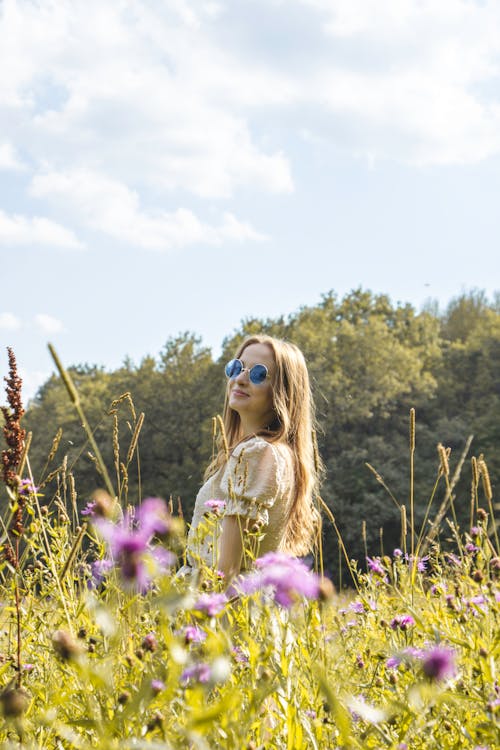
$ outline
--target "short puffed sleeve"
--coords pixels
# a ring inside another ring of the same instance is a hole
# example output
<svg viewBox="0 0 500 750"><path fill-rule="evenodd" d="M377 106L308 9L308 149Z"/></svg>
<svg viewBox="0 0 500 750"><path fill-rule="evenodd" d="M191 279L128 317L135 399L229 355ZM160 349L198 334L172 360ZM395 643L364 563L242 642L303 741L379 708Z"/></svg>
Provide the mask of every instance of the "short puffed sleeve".
<svg viewBox="0 0 500 750"><path fill-rule="evenodd" d="M221 488L226 500L225 515L237 515L254 520L260 520L263 524L267 525L269 521L268 510L284 492L285 469L283 457L274 445L261 438L253 438L236 446L229 459L221 480Z"/></svg>

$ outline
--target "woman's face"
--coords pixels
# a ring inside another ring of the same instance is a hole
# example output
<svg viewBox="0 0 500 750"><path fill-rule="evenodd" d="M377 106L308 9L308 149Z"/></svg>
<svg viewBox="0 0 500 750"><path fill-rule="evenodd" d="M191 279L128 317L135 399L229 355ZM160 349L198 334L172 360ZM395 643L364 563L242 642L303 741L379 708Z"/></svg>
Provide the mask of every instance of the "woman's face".
<svg viewBox="0 0 500 750"><path fill-rule="evenodd" d="M244 367L250 369L256 364L261 364L267 367L269 375L262 384L255 384L251 382L248 370L244 370L235 378L230 380L228 386L228 398L229 406L240 415L242 422L251 423L254 429L262 429L271 423L274 417L273 402L273 390L272 385L274 378L276 366L272 349L267 344L256 343L246 346L239 358L242 362Z"/></svg>

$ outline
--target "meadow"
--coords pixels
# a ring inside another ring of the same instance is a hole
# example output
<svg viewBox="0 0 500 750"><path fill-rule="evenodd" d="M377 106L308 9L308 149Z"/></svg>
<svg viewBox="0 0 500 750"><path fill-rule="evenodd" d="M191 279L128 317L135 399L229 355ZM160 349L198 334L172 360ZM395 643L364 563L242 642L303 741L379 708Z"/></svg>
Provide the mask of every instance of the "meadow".
<svg viewBox="0 0 500 750"><path fill-rule="evenodd" d="M68 373L60 367L70 398L86 431L101 490L90 497L80 497L67 457L57 460L60 433L53 438L41 476L32 477L29 458L30 435L23 434L20 384L12 354L4 414L3 489L9 506L1 527L3 556L0 571L0 743L4 748L120 748L297 748L450 749L493 750L500 747L499 617L500 613L500 559L492 490L484 457L471 461L470 497L455 497L454 458L442 444L437 447L437 476L430 478L430 500L440 482L446 487L445 502L435 513L428 512L420 530L414 527L412 485L401 515L401 547L359 562L350 559L333 517L318 497L325 512L323 544L339 545L350 576L343 589L336 591L322 569L323 548L309 564L277 554L256 559L253 569L227 589L217 573L202 568L195 578L176 575L184 556L185 522L171 501L150 496L133 505L126 482L130 465L137 460L142 421L127 393L110 404L111 412L127 411L128 433L112 432L115 477L108 474ZM470 524L459 529L454 510L457 502L470 508ZM206 533L210 533L222 507L215 501L206 508ZM412 477L415 433L414 413L409 413L409 473ZM244 543L252 550L263 530L253 527Z"/></svg>

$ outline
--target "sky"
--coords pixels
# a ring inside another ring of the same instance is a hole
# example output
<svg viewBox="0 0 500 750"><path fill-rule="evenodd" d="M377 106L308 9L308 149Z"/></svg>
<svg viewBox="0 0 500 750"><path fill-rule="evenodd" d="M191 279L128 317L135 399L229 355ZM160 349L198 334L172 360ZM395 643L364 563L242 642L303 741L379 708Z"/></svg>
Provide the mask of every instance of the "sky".
<svg viewBox="0 0 500 750"><path fill-rule="evenodd" d="M65 0L0 0L0 376L7 374L7 345L15 350L27 401L54 370L46 344L52 342L65 365L87 363L115 369L128 357L138 364L145 355L157 356L170 337L191 330L218 355L223 340L246 318L289 315L333 289L341 298L357 287L389 295L393 302L410 303L418 310L431 298L443 309L455 295L482 288L490 298L500 287L498 242L500 225L500 2L484 0Z"/></svg>

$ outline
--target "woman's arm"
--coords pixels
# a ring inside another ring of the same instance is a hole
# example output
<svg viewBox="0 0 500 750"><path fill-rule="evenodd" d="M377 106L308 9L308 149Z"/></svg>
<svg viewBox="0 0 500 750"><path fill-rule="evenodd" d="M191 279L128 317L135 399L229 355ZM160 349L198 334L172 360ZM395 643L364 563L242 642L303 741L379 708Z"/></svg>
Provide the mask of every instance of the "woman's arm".
<svg viewBox="0 0 500 750"><path fill-rule="evenodd" d="M219 541L218 568L224 575L225 584L228 585L235 576L240 572L243 555L243 533L249 520L240 516L234 515L224 516L222 523L221 534Z"/></svg>

